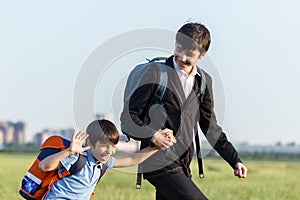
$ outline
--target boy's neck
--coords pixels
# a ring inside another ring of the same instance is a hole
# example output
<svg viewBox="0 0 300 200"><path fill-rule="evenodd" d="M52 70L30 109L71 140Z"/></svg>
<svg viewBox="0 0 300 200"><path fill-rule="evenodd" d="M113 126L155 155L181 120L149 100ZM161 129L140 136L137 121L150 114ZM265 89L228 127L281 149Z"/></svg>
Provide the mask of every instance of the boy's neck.
<svg viewBox="0 0 300 200"><path fill-rule="evenodd" d="M92 155L92 156L95 160L95 161L97 164L101 162L98 160Z"/></svg>

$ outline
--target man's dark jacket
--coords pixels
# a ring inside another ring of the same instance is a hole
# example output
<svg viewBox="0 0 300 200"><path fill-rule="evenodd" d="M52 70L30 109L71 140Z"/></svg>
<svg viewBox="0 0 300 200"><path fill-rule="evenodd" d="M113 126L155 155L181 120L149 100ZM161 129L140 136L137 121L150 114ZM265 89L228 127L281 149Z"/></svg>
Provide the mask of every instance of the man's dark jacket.
<svg viewBox="0 0 300 200"><path fill-rule="evenodd" d="M147 66L143 74L138 75L138 80L128 80L127 83L124 96L124 108L121 117L121 129L127 135L133 138L141 141L141 148L151 145L150 139L154 133L160 129L168 128L172 130L177 142L167 150L161 150L143 162L142 169L145 179L148 176L156 176L165 173L170 173L182 171L188 176L190 176L190 170L189 166L193 156L194 151L193 138L193 131L197 132L197 122L199 123L201 130L209 142L218 153L234 168L237 162L241 162L237 152L227 138L221 127L217 125L217 121L214 111L214 104L212 92L212 79L206 72L206 88L203 97L200 93L201 81L201 76L198 72L195 78L195 82L191 94L186 98L178 76L173 65L173 55L166 60L166 68L168 75L167 87L161 103L150 107L150 102L159 81L160 74L155 64ZM146 118L151 120L148 124L144 124ZM135 77L130 75L129 79ZM135 88L131 86L137 84Z"/></svg>

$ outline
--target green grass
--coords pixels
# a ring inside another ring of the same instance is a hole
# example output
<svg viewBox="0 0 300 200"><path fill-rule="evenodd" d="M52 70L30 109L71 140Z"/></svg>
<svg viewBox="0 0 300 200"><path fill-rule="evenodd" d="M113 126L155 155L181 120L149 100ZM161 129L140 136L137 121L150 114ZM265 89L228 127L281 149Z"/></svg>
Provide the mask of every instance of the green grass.
<svg viewBox="0 0 300 200"><path fill-rule="evenodd" d="M214 159L204 159L205 179L199 179L197 175L197 163L193 161L192 165L193 179L203 193L207 195L209 199L240 200L270 200L291 199L289 200L299 199L300 193L300 162L282 161L262 161L246 160L245 163L249 169L247 179L239 179L233 176L233 172L229 165L222 160ZM95 199L116 200L151 200L155 199L155 190L145 179L142 183L142 189L138 190L135 187L136 174L132 173L132 169L112 169L101 180L95 190ZM25 173L34 160L35 155L25 154L16 154L0 153L0 161L1 165L0 176L0 200L14 200L21 199L18 193L21 181Z"/></svg>

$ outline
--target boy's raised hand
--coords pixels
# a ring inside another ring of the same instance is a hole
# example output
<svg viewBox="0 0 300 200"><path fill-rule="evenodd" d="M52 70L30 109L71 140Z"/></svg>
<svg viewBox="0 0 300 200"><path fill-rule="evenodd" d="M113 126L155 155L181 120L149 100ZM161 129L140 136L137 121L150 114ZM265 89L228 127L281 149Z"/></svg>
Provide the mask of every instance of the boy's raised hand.
<svg viewBox="0 0 300 200"><path fill-rule="evenodd" d="M71 141L70 147L69 147L72 154L81 153L91 148L89 147L91 146L87 146L83 147L83 145L84 141L88 138L88 134L86 132L82 131L75 131L73 134L72 139L72 143Z"/></svg>

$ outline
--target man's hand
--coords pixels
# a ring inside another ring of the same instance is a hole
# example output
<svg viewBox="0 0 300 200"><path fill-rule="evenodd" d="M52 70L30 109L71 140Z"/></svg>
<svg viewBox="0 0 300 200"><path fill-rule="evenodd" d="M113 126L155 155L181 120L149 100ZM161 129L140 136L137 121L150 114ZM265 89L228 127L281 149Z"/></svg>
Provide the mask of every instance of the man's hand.
<svg viewBox="0 0 300 200"><path fill-rule="evenodd" d="M89 146L83 147L82 148L83 143L86 139L88 136L88 134L87 133L82 131L77 131L79 132L74 132L73 136L72 137L72 141L69 148L71 154L81 153L89 149L91 148Z"/></svg>
<svg viewBox="0 0 300 200"><path fill-rule="evenodd" d="M173 132L172 130L165 128L167 129L160 130L155 133L154 134L151 139L151 142L157 146L159 148L163 150L167 149L168 148L173 145L176 141L175 137L173 136Z"/></svg>
<svg viewBox="0 0 300 200"><path fill-rule="evenodd" d="M247 169L245 165L242 163L240 162L236 164L234 172L234 175L240 178L246 178L247 173Z"/></svg>

